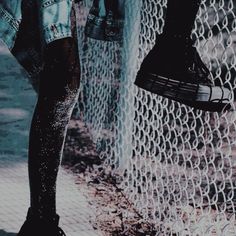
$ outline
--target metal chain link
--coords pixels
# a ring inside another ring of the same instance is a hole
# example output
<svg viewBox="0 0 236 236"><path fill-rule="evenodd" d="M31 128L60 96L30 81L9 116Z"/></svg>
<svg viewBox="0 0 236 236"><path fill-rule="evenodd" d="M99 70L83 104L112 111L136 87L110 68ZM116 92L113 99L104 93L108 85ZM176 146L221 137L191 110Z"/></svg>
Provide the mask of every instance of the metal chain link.
<svg viewBox="0 0 236 236"><path fill-rule="evenodd" d="M123 43L105 42L90 39L85 37L83 31L91 1L85 0L78 5L79 43L82 68L82 89L78 115L83 117L91 131L101 157L105 162L105 166L111 169L113 174L119 173L122 178L121 185L125 193L134 204L137 210L150 222L155 223L158 231L157 235L236 235L235 217L236 189L236 111L231 111L220 114L200 111L142 90L133 85L137 71L142 61L154 44L157 33L161 34L164 23L164 18L167 0L132 0L126 1L126 14ZM232 0L203 0L195 24L192 36L196 41L196 46L204 62L210 70L212 78L216 84L223 84L234 91L236 84L236 3Z"/></svg>

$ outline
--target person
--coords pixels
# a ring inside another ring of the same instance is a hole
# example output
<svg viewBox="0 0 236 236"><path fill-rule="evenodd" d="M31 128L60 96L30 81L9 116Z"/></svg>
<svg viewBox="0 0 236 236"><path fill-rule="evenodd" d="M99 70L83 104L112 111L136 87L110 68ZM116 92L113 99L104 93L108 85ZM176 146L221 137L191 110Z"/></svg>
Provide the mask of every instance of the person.
<svg viewBox="0 0 236 236"><path fill-rule="evenodd" d="M56 210L56 181L66 134L67 127L73 108L77 101L80 81L80 67L76 31L76 18L72 0L43 0L39 1L29 0L0 0L0 38L8 47L25 69L33 80L33 86L38 90L38 98L31 125L29 141L28 164L30 188L30 205L26 219L17 236L35 236L40 235L49 236L61 236L66 235L59 226L59 216ZM200 109L221 110L229 103L231 93L227 88L215 86L209 78L209 72L197 52L190 37L197 12L201 2L200 0L168 0L168 8L165 26L162 35L158 36L155 46L143 61L135 82L139 87L160 95L173 99ZM108 31L109 41L114 30Z"/></svg>
<svg viewBox="0 0 236 236"><path fill-rule="evenodd" d="M33 116L30 130L28 156L28 168L30 188L30 204L26 219L19 231L18 236L61 236L65 235L64 231L59 227L59 216L56 211L56 181L66 134L67 127L73 108L77 101L80 81L80 67L76 31L76 21L74 7L74 3L70 0L63 0L59 1L47 0L38 1L30 0L2 0L0 3L0 38L5 44L26 70L34 82L33 84L38 93L38 97Z"/></svg>
<svg viewBox="0 0 236 236"><path fill-rule="evenodd" d="M154 46L152 49L144 59L138 72L135 82L136 85L141 88L148 91L179 102L192 107L203 110L210 111L220 112L231 108L230 104L233 100L233 94L228 88L221 86L215 86L210 77L210 73L208 69L201 59L194 45L194 41L190 38L197 14L202 0L167 0L167 9L164 28L162 34L158 35Z"/></svg>
<svg viewBox="0 0 236 236"><path fill-rule="evenodd" d="M85 35L90 38L106 41L122 41L123 35L124 20L125 8L125 0L94 0L91 8L88 15L85 27Z"/></svg>

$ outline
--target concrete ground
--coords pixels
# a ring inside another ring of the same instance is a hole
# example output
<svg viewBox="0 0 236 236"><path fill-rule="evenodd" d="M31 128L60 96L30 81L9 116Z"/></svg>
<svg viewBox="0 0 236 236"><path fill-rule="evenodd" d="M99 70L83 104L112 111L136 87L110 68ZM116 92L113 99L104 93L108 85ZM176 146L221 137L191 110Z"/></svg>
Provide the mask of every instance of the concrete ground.
<svg viewBox="0 0 236 236"><path fill-rule="evenodd" d="M24 75L22 67L21 69L16 61L9 53L2 43L0 43L0 236L11 236L16 235L25 218L29 202L29 194L27 166L27 150L30 122L36 99L36 95L28 81ZM68 236L96 236L103 235L97 230L93 229L92 224L94 220L94 212L89 206L88 199L76 183L76 176L69 172L61 168L59 173L57 198L58 212L61 217L60 225Z"/></svg>

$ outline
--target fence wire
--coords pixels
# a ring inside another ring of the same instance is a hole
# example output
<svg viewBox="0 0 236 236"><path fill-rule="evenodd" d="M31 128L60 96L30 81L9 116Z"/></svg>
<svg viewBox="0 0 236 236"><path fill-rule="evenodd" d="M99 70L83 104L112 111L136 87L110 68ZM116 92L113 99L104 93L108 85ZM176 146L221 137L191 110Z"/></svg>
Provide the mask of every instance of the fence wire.
<svg viewBox="0 0 236 236"><path fill-rule="evenodd" d="M82 117L89 127L104 165L112 170L113 175L118 173L121 177L121 185L126 195L145 219L155 224L158 235L236 235L236 124L236 111L231 111L220 114L200 111L145 91L136 87L133 83L141 62L155 43L156 33L161 34L164 22L167 0L132 0L126 1L126 15L123 42L103 42L85 37L84 30L87 15L92 2L88 0L84 0L78 5L79 41L80 54L82 67L82 85L79 106L78 117ZM192 36L196 41L196 46L204 62L210 70L215 83L227 86L233 91L236 85L236 3L232 0L203 0L195 24Z"/></svg>

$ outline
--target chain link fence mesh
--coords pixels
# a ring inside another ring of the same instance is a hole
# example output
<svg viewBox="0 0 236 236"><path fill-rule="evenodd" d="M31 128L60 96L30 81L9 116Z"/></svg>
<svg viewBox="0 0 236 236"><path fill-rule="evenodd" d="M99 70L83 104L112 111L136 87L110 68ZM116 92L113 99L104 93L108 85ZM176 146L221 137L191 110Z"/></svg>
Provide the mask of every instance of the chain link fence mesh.
<svg viewBox="0 0 236 236"><path fill-rule="evenodd" d="M125 5L126 15L123 42L104 42L88 38L83 34L87 15L92 3L90 0L83 0L78 6L79 45L82 68L82 88L77 116L85 121L91 132L101 159L104 160L104 166L110 169L114 176L118 173L121 178L120 186L126 195L143 217L155 225L158 235L236 235L236 222L235 218L236 208L236 116L235 110L219 114L196 110L181 104L150 93L138 88L133 84L137 72L142 61L154 44L156 35L161 33L164 23L167 0L128 0ZM236 3L232 0L203 0L195 24L192 36L196 42L196 46L203 60L211 72L212 79L218 84L224 85L234 91L236 84Z"/></svg>

